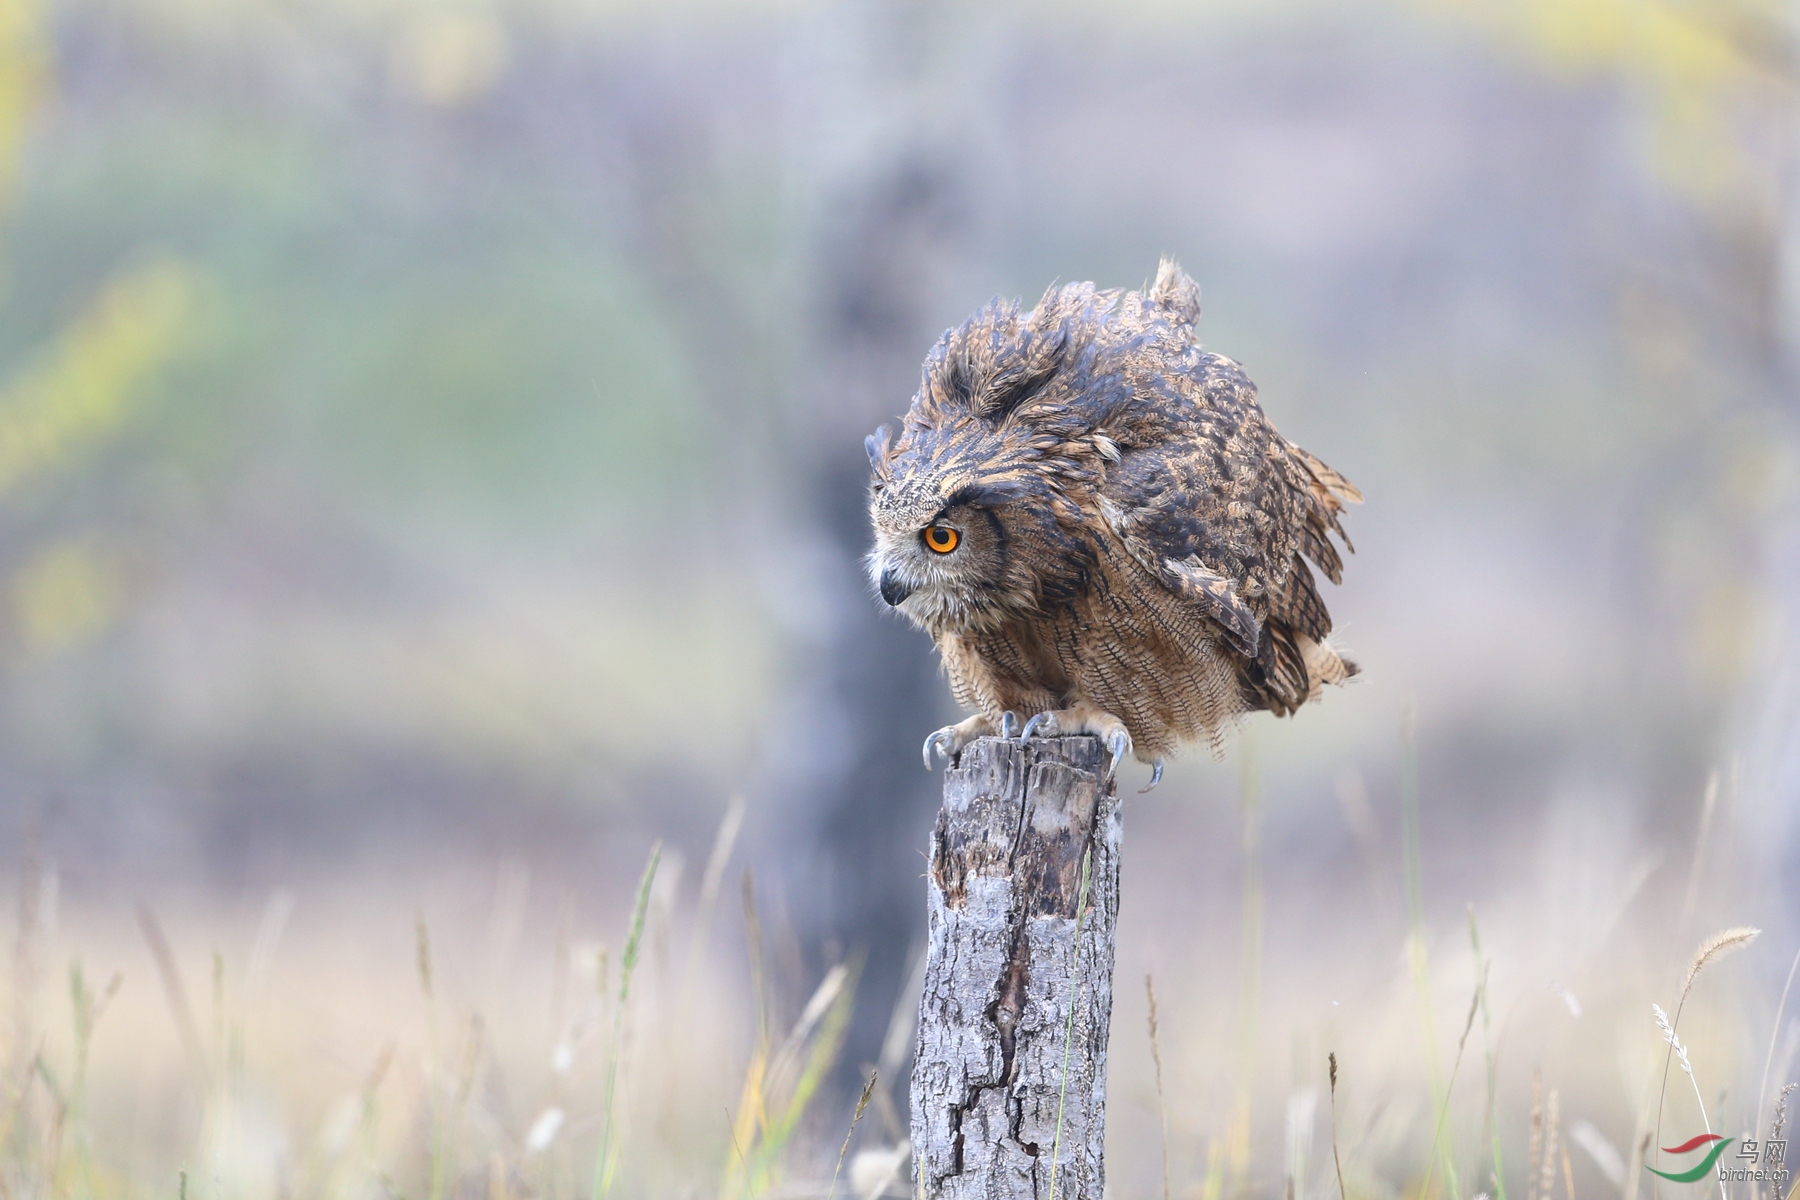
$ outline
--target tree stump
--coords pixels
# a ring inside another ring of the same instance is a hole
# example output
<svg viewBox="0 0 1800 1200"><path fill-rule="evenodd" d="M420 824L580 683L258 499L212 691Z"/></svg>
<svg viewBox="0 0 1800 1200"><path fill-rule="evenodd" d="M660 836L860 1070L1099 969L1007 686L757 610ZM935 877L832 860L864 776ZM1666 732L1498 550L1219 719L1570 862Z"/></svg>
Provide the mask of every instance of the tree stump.
<svg viewBox="0 0 1800 1200"><path fill-rule="evenodd" d="M1019 740L986 738L969 744L945 776L944 799L933 837L929 877L929 941L911 1091L916 1194L934 1200L1048 1200L1052 1192L1068 1200L1102 1200L1106 1057L1111 1006L1121 824L1116 789L1104 780L1107 755L1096 737ZM1084 857L1088 858L1085 915L1080 914Z"/></svg>

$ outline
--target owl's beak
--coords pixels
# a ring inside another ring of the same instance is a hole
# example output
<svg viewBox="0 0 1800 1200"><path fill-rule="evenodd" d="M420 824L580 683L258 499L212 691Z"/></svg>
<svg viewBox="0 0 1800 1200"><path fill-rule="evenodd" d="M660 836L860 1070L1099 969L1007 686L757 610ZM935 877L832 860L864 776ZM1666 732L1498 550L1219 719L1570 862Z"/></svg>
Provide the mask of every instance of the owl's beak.
<svg viewBox="0 0 1800 1200"><path fill-rule="evenodd" d="M914 589L899 579L891 568L882 571L879 587L882 598L891 606L897 606L910 596Z"/></svg>

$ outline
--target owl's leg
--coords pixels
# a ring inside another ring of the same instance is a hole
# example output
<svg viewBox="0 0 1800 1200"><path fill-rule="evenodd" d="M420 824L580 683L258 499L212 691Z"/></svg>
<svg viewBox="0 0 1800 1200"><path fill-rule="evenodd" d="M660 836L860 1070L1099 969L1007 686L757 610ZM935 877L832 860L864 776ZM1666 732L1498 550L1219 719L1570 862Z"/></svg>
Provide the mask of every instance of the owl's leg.
<svg viewBox="0 0 1800 1200"><path fill-rule="evenodd" d="M933 752L944 754L946 764L953 764L960 752L968 743L981 737L993 736L996 731L993 722L984 714L979 713L959 723L943 727L928 736L923 745L923 756L926 770L933 769ZM1017 717L1009 712L1003 715L1003 721L1007 718L1016 723Z"/></svg>
<svg viewBox="0 0 1800 1200"><path fill-rule="evenodd" d="M1036 735L1047 737L1080 735L1085 734L1099 737L1112 753L1106 776L1110 780L1123 758L1133 750L1132 738L1120 718L1088 702L1079 702L1071 708L1041 712L1029 719L1021 735L1022 740Z"/></svg>

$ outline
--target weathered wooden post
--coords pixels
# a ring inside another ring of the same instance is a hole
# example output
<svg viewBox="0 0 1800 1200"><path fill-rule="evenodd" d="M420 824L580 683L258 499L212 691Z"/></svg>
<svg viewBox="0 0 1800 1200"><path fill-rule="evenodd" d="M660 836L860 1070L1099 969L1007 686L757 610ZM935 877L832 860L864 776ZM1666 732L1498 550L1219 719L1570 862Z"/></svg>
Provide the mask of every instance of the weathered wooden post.
<svg viewBox="0 0 1800 1200"><path fill-rule="evenodd" d="M1121 824L1116 789L1105 778L1107 755L1095 737L981 741L968 745L946 776L929 869L929 941L911 1091L916 1194L931 1200L1048 1200L1052 1193L1067 1200L1102 1200L1107 1035L1111 1010Z"/></svg>

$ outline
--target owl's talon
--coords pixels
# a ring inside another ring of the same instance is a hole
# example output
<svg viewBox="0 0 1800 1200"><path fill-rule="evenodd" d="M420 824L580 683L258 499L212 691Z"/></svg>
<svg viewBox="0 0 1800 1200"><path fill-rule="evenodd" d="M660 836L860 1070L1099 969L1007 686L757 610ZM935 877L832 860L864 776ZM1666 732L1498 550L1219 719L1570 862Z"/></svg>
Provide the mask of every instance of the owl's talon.
<svg viewBox="0 0 1800 1200"><path fill-rule="evenodd" d="M1000 739L1005 740L1011 740L1014 736L1014 730L1019 726L1019 718L1015 712L1008 710L1002 713L1000 721Z"/></svg>
<svg viewBox="0 0 1800 1200"><path fill-rule="evenodd" d="M1146 786L1139 790L1139 794L1146 794L1156 787L1162 778L1164 767L1164 760L1160 758L1154 763L1152 776Z"/></svg>
<svg viewBox="0 0 1800 1200"><path fill-rule="evenodd" d="M1122 729L1118 729L1106 741L1111 752L1111 759L1106 772L1106 778L1109 782L1113 777L1119 764L1132 747L1132 743L1129 733Z"/></svg>
<svg viewBox="0 0 1800 1200"><path fill-rule="evenodd" d="M934 769L933 755L934 751L942 753L947 765L952 761L956 747L955 726L946 726L928 735L923 745L923 757L925 767L928 771Z"/></svg>
<svg viewBox="0 0 1800 1200"><path fill-rule="evenodd" d="M1036 714L1027 720L1019 736L1021 741L1029 740L1037 730L1048 724L1054 724L1055 717L1051 711L1044 711Z"/></svg>

